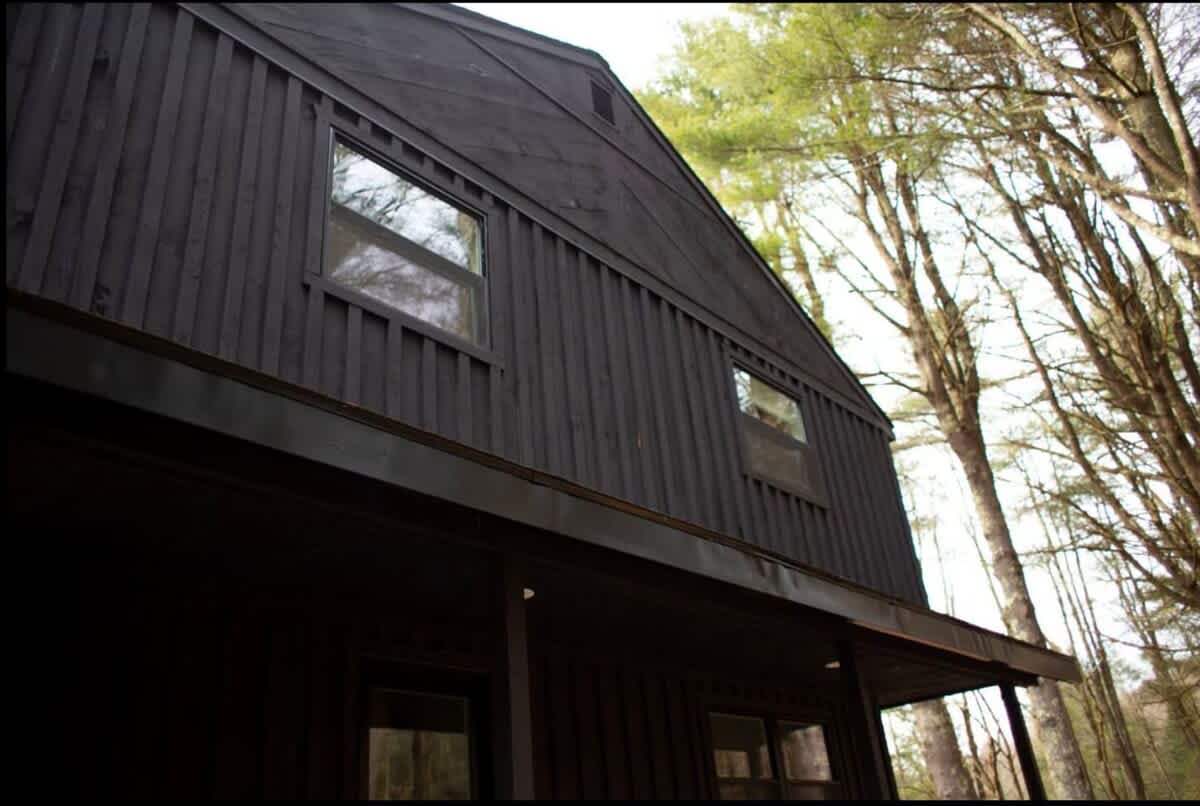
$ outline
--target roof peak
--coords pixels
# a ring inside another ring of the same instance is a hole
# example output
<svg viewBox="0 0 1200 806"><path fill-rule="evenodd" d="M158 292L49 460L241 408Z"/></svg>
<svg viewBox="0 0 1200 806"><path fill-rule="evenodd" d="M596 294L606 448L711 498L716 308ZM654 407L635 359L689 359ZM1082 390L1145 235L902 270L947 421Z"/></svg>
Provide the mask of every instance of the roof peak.
<svg viewBox="0 0 1200 806"><path fill-rule="evenodd" d="M596 51L576 45L511 24L461 6L457 4L444 3L436 4L408 3L395 3L401 8L445 21L537 49L550 54L592 67L600 67L612 73L611 68L606 59Z"/></svg>

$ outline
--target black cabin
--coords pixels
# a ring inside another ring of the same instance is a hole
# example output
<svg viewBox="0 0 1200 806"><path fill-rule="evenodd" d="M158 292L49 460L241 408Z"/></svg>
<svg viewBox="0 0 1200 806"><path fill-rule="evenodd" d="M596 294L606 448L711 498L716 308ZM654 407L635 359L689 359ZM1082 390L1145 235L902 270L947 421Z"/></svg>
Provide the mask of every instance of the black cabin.
<svg viewBox="0 0 1200 806"><path fill-rule="evenodd" d="M191 4L7 5L7 381L10 574L17 578L18 707L31 775L56 791L153 797L881 798L894 795L879 709L986 685L1023 686L1043 677L1077 679L1074 660L929 611L889 451L890 423L600 56L451 6Z"/></svg>

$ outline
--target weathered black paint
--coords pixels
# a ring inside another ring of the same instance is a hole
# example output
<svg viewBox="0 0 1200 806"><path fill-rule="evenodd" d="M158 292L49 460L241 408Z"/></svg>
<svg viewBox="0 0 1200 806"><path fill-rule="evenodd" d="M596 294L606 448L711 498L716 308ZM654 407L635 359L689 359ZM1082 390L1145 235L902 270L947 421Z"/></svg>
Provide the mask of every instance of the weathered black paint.
<svg viewBox="0 0 1200 806"><path fill-rule="evenodd" d="M208 6L195 9L114 5L23 9L9 14L8 284L112 318L626 500L740 539L911 602L925 601L886 445L888 427L790 304L750 260L650 129L627 109L618 110L618 130L597 134L573 106L590 104L591 68L401 8L239 8L296 51L284 49L236 14ZM490 347L478 348L398 315L322 279L321 253L331 125L486 218ZM730 354L800 398L830 494L826 507L746 476L730 390ZM342 27L369 23L397 41L385 57ZM384 60L354 81L367 100L337 76L363 58Z"/></svg>

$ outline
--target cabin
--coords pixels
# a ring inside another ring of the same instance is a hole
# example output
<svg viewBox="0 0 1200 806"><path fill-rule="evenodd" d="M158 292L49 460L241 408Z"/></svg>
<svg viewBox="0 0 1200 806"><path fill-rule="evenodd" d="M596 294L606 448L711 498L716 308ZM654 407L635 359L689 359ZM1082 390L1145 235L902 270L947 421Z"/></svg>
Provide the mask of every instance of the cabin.
<svg viewBox="0 0 1200 806"><path fill-rule="evenodd" d="M30 777L51 790L132 797L877 799L896 796L880 709L986 686L1002 686L1033 796L1042 793L1013 687L1079 677L1075 660L930 611L889 450L890 421L599 55L447 5L73 4L6 5L8 542L17 593L17 706Z"/></svg>

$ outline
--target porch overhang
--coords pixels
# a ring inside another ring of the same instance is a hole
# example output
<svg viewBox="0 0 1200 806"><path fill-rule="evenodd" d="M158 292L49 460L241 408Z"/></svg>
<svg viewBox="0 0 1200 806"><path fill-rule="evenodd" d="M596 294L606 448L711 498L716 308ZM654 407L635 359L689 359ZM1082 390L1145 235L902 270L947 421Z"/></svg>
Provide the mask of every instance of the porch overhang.
<svg viewBox="0 0 1200 806"><path fill-rule="evenodd" d="M6 368L8 372L159 415L603 548L786 601L849 622L865 648L879 705L885 707L1006 681L1029 685L1041 677L1077 683L1082 677L1074 659L881 594L755 549L734 539L650 511L332 399L318 393L81 311L9 290L6 323Z"/></svg>

